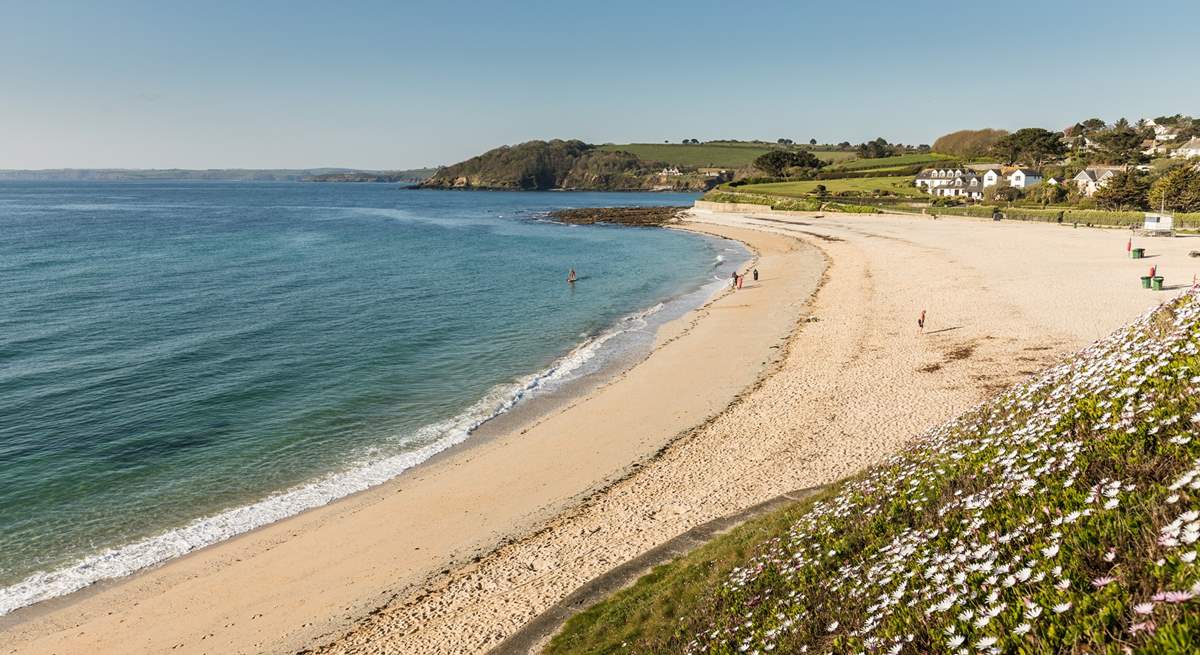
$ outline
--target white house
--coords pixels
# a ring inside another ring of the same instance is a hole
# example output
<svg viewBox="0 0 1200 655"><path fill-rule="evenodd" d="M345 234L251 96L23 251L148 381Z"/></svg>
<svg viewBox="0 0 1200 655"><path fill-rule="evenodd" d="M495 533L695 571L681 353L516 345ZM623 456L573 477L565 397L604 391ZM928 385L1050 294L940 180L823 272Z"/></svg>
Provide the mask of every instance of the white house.
<svg viewBox="0 0 1200 655"><path fill-rule="evenodd" d="M1152 126L1155 134L1155 141L1166 141L1176 139L1178 135L1173 127L1158 124L1153 121L1148 121L1148 124Z"/></svg>
<svg viewBox="0 0 1200 655"><path fill-rule="evenodd" d="M1050 177L1044 182L1048 185L1052 186L1056 186L1060 185L1060 180L1055 177Z"/></svg>
<svg viewBox="0 0 1200 655"><path fill-rule="evenodd" d="M668 167L661 170L659 174L661 176L681 176L682 172L676 167Z"/></svg>
<svg viewBox="0 0 1200 655"><path fill-rule="evenodd" d="M983 185L980 177L969 172L952 179L949 183L929 187L928 192L940 197L983 199Z"/></svg>
<svg viewBox="0 0 1200 655"><path fill-rule="evenodd" d="M1176 148L1172 153L1171 157L1185 159L1200 158L1200 137L1195 137Z"/></svg>
<svg viewBox="0 0 1200 655"><path fill-rule="evenodd" d="M989 169L983 174L982 179L983 187L988 187L997 185L1001 177L1003 177L1001 173L998 169Z"/></svg>
<svg viewBox="0 0 1200 655"><path fill-rule="evenodd" d="M958 168L947 168L945 169L927 169L920 172L916 177L915 184L918 188L922 188L928 193L934 188L953 184L954 180L971 172Z"/></svg>
<svg viewBox="0 0 1200 655"><path fill-rule="evenodd" d="M1072 179L1080 193L1089 197L1095 194L1097 190L1106 186L1120 169L1109 168L1105 169L1099 169L1093 168L1083 170Z"/></svg>
<svg viewBox="0 0 1200 655"><path fill-rule="evenodd" d="M1017 188L1027 188L1041 182L1042 178L1041 174L1037 170L1019 168L1011 172L1008 176L1010 186Z"/></svg>

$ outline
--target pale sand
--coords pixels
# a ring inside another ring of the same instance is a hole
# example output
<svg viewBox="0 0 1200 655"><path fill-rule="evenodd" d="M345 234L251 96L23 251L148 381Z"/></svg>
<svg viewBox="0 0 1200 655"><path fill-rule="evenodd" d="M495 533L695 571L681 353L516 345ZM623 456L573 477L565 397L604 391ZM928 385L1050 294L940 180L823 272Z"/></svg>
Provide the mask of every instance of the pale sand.
<svg viewBox="0 0 1200 655"><path fill-rule="evenodd" d="M407 597L433 574L495 548L506 536L527 534L593 492L626 475L681 432L717 414L774 359L821 276L824 261L814 249L785 236L735 229L720 232L744 240L757 252L762 281L723 294L705 306L661 328L654 354L611 382L518 433L480 441L367 492L265 528L90 593L13 613L0 640L0 652L41 653L176 653L288 652L325 643L352 626L352 620L398 597ZM542 568L533 556L522 566Z"/></svg>
<svg viewBox="0 0 1200 655"><path fill-rule="evenodd" d="M1172 294L1140 290L1137 276L1156 262L1171 284L1189 283L1200 262L1185 255L1200 239L1140 239L1157 258L1133 261L1123 253L1127 233L1036 224L887 216L757 219L739 215L695 214L692 227L739 237L762 251L763 284L717 300L677 338L618 380L526 432L463 450L384 487L207 550L21 623L3 637L19 652L161 652L180 642L179 653L284 651L333 640L322 652L464 653L486 650L585 581L697 524L796 488L830 482L880 460L916 434L1127 321ZM434 576L422 594L400 593L454 555L486 548L503 534L527 535L471 563ZM826 281L806 313L804 309L820 268L805 250L791 250L794 235L827 254ZM770 352L782 352L783 359L711 421L703 418L724 406L733 391L753 382ZM812 316L781 349L769 349L799 314ZM914 325L922 307L929 311L924 335ZM603 489L580 502L584 489ZM701 425L676 437L680 427Z"/></svg>

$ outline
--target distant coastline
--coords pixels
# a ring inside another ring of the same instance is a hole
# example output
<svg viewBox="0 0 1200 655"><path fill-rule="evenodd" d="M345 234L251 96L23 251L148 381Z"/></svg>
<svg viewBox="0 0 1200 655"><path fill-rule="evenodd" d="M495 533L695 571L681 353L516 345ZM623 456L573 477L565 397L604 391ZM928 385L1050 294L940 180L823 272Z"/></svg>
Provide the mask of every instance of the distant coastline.
<svg viewBox="0 0 1200 655"><path fill-rule="evenodd" d="M0 181L303 181L326 182L398 182L419 183L437 171L431 168L385 171L337 168L287 169L172 169L67 168L63 169L16 169L0 170Z"/></svg>

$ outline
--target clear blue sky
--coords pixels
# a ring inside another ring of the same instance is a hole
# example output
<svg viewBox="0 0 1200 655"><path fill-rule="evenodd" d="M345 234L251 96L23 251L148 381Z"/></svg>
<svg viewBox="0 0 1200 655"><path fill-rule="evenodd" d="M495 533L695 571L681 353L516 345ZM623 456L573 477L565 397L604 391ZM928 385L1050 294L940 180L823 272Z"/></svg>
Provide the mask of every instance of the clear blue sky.
<svg viewBox="0 0 1200 655"><path fill-rule="evenodd" d="M450 163L497 145L537 138L580 138L593 143L725 138L759 138L857 142L879 136L906 143L930 142L940 134L959 128L1040 126L1057 129L1092 115L1109 121L1178 112L1199 114L1200 2L957 3L916 1L764 2L421 2L23 2L0 0L0 168L97 167L316 167L400 168Z"/></svg>

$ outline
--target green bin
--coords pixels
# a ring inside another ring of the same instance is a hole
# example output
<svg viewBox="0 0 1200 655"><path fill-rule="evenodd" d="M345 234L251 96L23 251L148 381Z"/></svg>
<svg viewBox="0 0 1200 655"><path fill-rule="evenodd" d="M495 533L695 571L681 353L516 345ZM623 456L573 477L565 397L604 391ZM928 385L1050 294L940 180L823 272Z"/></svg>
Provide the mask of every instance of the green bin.
<svg viewBox="0 0 1200 655"><path fill-rule="evenodd" d="M1163 286L1164 276L1154 276L1152 282L1152 288L1155 290L1162 290Z"/></svg>
<svg viewBox="0 0 1200 655"><path fill-rule="evenodd" d="M1150 289L1152 282L1152 276L1142 276L1141 279L1142 287L1146 289Z"/></svg>
<svg viewBox="0 0 1200 655"><path fill-rule="evenodd" d="M1131 252L1131 257L1134 259L1138 259L1143 258L1145 252L1145 248L1133 248Z"/></svg>

